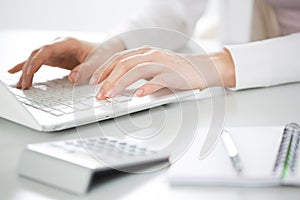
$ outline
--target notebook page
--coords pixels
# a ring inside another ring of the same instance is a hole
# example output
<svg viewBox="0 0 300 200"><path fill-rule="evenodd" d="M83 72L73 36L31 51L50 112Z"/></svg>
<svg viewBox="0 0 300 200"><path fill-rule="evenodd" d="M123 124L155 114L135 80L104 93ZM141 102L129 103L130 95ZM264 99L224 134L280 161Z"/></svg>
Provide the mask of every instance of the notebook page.
<svg viewBox="0 0 300 200"><path fill-rule="evenodd" d="M186 154L169 169L168 180L173 184L193 184L216 185L276 185L280 184L280 177L273 174L273 170L283 131L283 127L243 127L241 128L227 128L230 132L234 142L239 152L239 155L243 165L243 171L240 175L235 171L225 148L221 140L220 140L211 154L203 160L199 160L200 144L202 144L198 137Z"/></svg>

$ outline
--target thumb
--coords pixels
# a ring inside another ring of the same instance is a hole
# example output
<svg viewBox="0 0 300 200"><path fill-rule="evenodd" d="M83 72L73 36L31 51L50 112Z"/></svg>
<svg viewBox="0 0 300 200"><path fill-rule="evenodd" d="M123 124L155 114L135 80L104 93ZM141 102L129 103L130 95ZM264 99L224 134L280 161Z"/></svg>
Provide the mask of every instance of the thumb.
<svg viewBox="0 0 300 200"><path fill-rule="evenodd" d="M71 71L68 77L70 81L70 82L75 83L80 82L78 81L84 80L84 76L86 76L86 74L81 72L84 71L89 71L87 70L83 70L84 66L85 65L79 64L81 65L77 65L75 68L74 67Z"/></svg>
<svg viewBox="0 0 300 200"><path fill-rule="evenodd" d="M99 62L100 59L97 61L93 59L89 59L78 65L74 68L71 71L68 77L71 83L77 83L83 81L87 79L92 75L99 65L101 65L101 62Z"/></svg>
<svg viewBox="0 0 300 200"><path fill-rule="evenodd" d="M161 84L156 83L152 81L148 81L148 82L135 91L135 95L139 97L141 97L145 96L149 94L151 94L165 87Z"/></svg>

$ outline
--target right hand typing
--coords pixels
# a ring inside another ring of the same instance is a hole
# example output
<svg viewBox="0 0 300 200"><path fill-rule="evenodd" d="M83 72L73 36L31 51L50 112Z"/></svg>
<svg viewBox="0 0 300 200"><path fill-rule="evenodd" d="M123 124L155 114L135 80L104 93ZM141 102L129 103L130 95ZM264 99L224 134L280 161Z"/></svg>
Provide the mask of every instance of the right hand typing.
<svg viewBox="0 0 300 200"><path fill-rule="evenodd" d="M71 70L69 75L69 79L72 83L76 83L84 80L90 77L98 67L102 64L115 53L124 50L124 45L122 41L117 38L113 38L104 42L99 44L91 43L73 38L58 38L51 43L43 46L33 51L27 60L15 66L8 71L10 73L16 73L22 70L22 73L16 87L20 89L28 89L32 84L33 78L35 73L39 70L42 65L46 65Z"/></svg>

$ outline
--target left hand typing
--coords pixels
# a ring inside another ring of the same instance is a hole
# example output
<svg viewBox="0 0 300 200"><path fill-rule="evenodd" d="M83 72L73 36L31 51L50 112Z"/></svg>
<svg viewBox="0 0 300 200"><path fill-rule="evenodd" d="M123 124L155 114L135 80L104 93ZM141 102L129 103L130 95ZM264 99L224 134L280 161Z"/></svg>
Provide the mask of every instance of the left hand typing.
<svg viewBox="0 0 300 200"><path fill-rule="evenodd" d="M147 82L135 91L135 95L141 97L154 92L165 87L173 89L185 90L196 89L203 89L212 86L217 86L234 87L235 81L234 65L230 53L225 49L219 52L208 55L201 54L199 55L183 55L162 49L147 46L118 53L113 56L97 69L92 76L90 80L90 84L97 84L104 82L102 86L95 97L100 100L104 99L108 97L113 97L123 92L131 84L141 79L145 79L149 81Z"/></svg>
<svg viewBox="0 0 300 200"><path fill-rule="evenodd" d="M149 81L135 91L135 96L144 96L165 87L184 90L199 88L205 88L205 84L198 70L183 56L176 53L161 49L147 46L119 53L112 57L94 72L90 80L90 84L98 84L105 81L95 97L98 99L104 99L108 97L113 97L122 92L131 84L141 79L145 79Z"/></svg>

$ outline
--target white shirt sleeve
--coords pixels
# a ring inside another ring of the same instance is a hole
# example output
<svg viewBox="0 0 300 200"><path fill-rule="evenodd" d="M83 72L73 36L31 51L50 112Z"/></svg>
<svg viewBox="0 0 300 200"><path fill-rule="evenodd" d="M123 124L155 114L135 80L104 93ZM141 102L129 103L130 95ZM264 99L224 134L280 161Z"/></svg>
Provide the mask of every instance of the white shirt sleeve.
<svg viewBox="0 0 300 200"><path fill-rule="evenodd" d="M197 22L200 17L205 9L207 0L166 0L168 1L160 0L152 0L150 4L143 9L138 16L130 21L129 22L124 29L129 32L120 35L128 49L139 47L143 45L152 45L157 47L164 48L172 50L176 50L186 42L181 38L185 37L187 38L192 35ZM155 29L147 30L134 30L141 28L159 28L168 29L172 31L167 31ZM175 31L179 32L181 33L176 33Z"/></svg>
<svg viewBox="0 0 300 200"><path fill-rule="evenodd" d="M256 42L245 44L224 46L230 51L234 62L236 78L236 87L231 89L237 90L250 88L263 87L282 84L285 83L296 82L300 81L300 33L290 35Z"/></svg>

